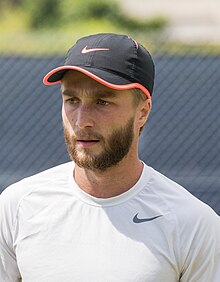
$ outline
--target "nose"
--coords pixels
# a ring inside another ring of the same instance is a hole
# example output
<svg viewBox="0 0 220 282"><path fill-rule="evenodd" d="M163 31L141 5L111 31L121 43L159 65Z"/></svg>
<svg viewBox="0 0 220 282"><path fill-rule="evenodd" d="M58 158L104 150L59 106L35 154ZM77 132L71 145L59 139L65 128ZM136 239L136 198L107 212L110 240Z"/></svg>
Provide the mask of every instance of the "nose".
<svg viewBox="0 0 220 282"><path fill-rule="evenodd" d="M81 105L77 110L75 114L76 114L75 119L75 125L79 128L81 129L86 128L93 127L94 125L94 121L91 107L87 105Z"/></svg>

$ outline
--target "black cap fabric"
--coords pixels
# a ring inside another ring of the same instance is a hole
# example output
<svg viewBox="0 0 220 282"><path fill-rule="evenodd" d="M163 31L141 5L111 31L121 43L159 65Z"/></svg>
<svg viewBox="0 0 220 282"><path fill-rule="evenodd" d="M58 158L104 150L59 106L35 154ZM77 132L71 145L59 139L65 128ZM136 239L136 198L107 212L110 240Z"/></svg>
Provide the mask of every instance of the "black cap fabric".
<svg viewBox="0 0 220 282"><path fill-rule="evenodd" d="M155 70L153 61L148 51L140 44L125 35L114 34L110 33L92 35L79 39L73 47L68 51L64 65L54 69L45 76L43 80L44 84L49 85L61 82L63 75L69 70L74 70L79 71L87 75L108 87L119 90L122 90L134 88L139 88L146 94L149 99L152 94L154 82Z"/></svg>

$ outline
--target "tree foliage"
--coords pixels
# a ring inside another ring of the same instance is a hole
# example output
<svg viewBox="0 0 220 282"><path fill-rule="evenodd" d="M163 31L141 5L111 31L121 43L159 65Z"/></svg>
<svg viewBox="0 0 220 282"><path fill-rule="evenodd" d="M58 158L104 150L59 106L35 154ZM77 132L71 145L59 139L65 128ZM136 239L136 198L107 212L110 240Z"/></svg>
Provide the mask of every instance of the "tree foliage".
<svg viewBox="0 0 220 282"><path fill-rule="evenodd" d="M81 22L93 19L108 21L115 25L115 26L130 30L137 30L141 31L151 29L158 29L162 28L166 25L166 21L162 18L155 18L143 21L139 20L129 17L122 12L118 3L113 0L66 0L58 1L60 0L40 0L36 1L30 0L19 0L23 2L23 7L26 11L29 16L29 24L32 29L46 28L50 27L51 28L63 27L66 25L72 25L74 28L74 23Z"/></svg>

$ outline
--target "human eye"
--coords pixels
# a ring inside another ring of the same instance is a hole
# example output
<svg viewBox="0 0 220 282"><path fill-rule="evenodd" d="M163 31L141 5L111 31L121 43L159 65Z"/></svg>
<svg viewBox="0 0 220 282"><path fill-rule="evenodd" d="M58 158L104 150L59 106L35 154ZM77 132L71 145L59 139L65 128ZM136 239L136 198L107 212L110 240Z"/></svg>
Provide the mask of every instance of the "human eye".
<svg viewBox="0 0 220 282"><path fill-rule="evenodd" d="M66 98L65 101L67 104L74 105L78 103L79 101L80 100L75 97L68 97L70 98Z"/></svg>
<svg viewBox="0 0 220 282"><path fill-rule="evenodd" d="M105 106L107 106L111 103L105 100L99 99L97 102L98 105Z"/></svg>

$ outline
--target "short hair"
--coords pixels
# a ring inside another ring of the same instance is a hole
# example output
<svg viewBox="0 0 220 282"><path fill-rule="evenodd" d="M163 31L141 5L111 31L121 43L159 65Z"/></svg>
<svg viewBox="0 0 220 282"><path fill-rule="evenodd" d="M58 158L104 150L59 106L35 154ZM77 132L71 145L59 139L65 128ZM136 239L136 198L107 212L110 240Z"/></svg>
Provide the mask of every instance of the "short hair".
<svg viewBox="0 0 220 282"><path fill-rule="evenodd" d="M138 106L141 101L145 101L147 98L145 94L141 89L135 88L133 89L131 89L131 91L134 95L134 105L137 106Z"/></svg>

